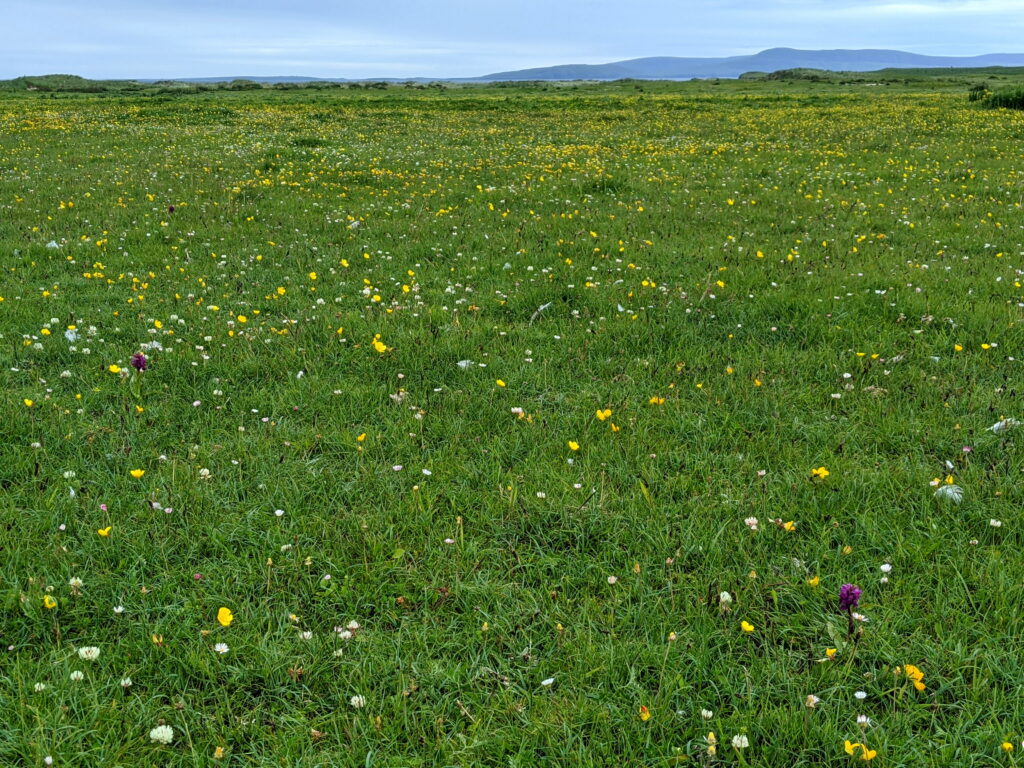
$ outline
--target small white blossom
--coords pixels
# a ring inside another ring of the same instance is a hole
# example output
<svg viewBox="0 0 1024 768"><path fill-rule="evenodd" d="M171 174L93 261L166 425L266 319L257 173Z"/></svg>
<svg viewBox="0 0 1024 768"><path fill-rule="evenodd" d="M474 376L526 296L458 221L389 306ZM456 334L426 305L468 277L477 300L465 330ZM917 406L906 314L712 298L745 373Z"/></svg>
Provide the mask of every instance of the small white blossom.
<svg viewBox="0 0 1024 768"><path fill-rule="evenodd" d="M702 719L706 720L710 720L714 714L712 710L706 709L701 709L700 712Z"/></svg>
<svg viewBox="0 0 1024 768"><path fill-rule="evenodd" d="M217 642L212 648L219 654L226 654L230 650L228 645L223 642Z"/></svg>
<svg viewBox="0 0 1024 768"><path fill-rule="evenodd" d="M92 661L96 660L100 654L100 649L97 647L83 647L78 649L78 655L82 660Z"/></svg>
<svg viewBox="0 0 1024 768"><path fill-rule="evenodd" d="M149 734L151 741L155 743L165 744L170 744L173 740L174 736L174 732L172 727L168 725L161 725L151 729Z"/></svg>
<svg viewBox="0 0 1024 768"><path fill-rule="evenodd" d="M744 749L749 747L749 741L747 736L743 734L738 734L733 736L731 741L732 745L735 749Z"/></svg>
<svg viewBox="0 0 1024 768"><path fill-rule="evenodd" d="M70 678L71 681L78 682L84 679L84 673L79 670L71 671Z"/></svg>
<svg viewBox="0 0 1024 768"><path fill-rule="evenodd" d="M365 707L366 703L365 697L361 695L355 695L350 698L349 702L352 707L357 709Z"/></svg>

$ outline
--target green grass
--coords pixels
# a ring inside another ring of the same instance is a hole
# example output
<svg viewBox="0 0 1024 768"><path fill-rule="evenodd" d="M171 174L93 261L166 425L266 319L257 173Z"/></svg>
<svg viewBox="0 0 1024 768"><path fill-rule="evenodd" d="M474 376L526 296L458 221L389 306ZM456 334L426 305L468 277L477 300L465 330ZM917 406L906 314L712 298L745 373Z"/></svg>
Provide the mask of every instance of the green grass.
<svg viewBox="0 0 1024 768"><path fill-rule="evenodd" d="M1021 113L973 109L960 89L747 82L556 87L227 92L155 96L12 93L0 97L0 364L5 372L0 531L0 765L133 766L850 765L843 740L866 742L881 766L1011 765L1023 747L1021 456L1018 434L986 431L997 420L1021 416ZM864 622L851 639L836 596L842 583L861 585ZM935 499L931 480L951 474L965 494L959 507ZM892 670L908 663L924 671L923 693ZM164 722L175 730L171 745L151 744L149 730ZM131 374L130 356L152 343L147 371ZM348 641L335 632L353 620L361 626ZM720 741L715 759L706 756L709 730Z"/></svg>

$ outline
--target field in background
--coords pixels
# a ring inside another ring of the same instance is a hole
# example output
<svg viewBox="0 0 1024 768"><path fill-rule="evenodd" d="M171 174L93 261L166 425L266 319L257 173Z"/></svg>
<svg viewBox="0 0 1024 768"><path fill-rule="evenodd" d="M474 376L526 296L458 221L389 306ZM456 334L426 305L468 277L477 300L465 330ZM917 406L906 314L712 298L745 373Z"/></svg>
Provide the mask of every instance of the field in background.
<svg viewBox="0 0 1024 768"><path fill-rule="evenodd" d="M726 83L585 85L136 95L3 94L0 103L0 355L5 383L0 470L0 764L61 766L812 765L1011 765L1023 748L1021 439L1008 419L1021 418L1024 112L976 109L962 88L739 81ZM855 617L837 606L841 584L863 589Z"/></svg>

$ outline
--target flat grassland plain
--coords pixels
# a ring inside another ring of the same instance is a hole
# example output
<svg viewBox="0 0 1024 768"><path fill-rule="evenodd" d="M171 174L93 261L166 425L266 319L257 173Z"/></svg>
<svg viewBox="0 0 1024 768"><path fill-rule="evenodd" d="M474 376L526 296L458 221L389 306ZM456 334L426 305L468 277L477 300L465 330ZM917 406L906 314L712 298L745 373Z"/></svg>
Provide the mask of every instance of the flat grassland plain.
<svg viewBox="0 0 1024 768"><path fill-rule="evenodd" d="M6 94L0 101L0 357L4 380L0 506L0 764L15 766L322 766L751 765L1012 766L1024 740L1022 498L1021 397L1024 113L975 109L962 90L740 83L218 93L172 96ZM841 585L861 587L859 605L839 610Z"/></svg>

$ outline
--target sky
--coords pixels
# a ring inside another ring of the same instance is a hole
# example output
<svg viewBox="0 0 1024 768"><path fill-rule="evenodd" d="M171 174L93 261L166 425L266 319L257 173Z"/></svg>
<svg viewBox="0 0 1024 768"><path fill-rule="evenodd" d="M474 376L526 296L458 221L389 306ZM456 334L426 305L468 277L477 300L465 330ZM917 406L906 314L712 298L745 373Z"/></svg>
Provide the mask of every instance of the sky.
<svg viewBox="0 0 1024 768"><path fill-rule="evenodd" d="M244 0L2 0L5 33L0 55L0 78L53 73L76 74L93 78L149 78L296 75L344 78L401 77L472 77L500 71L568 63L600 63L647 56L725 56L750 54L768 48L891 48L926 54L951 56L1024 52L1024 0L504 0Z"/></svg>

